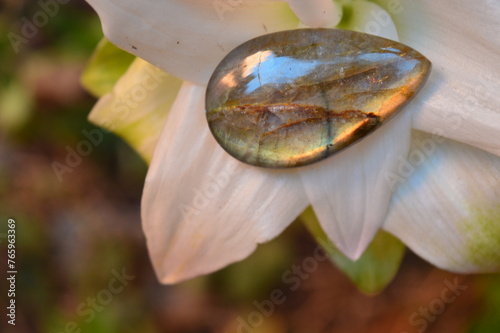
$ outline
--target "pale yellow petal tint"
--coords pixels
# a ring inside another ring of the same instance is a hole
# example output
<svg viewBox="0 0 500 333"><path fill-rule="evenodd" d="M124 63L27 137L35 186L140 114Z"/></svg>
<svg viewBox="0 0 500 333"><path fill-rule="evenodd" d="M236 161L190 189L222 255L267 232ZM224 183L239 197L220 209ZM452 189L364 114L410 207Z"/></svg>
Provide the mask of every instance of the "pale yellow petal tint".
<svg viewBox="0 0 500 333"><path fill-rule="evenodd" d="M131 145L146 161L150 161L157 141L170 109L180 88L182 81L170 75L141 59L137 58L124 75L119 80L111 92L102 97L94 107L89 116L90 121L119 135Z"/></svg>
<svg viewBox="0 0 500 333"><path fill-rule="evenodd" d="M500 269L500 158L476 148L450 140L420 132L415 133L411 151L407 158L401 159L398 173L389 175L396 188L384 228L398 237L417 254L435 265L444 269L464 273L496 271Z"/></svg>

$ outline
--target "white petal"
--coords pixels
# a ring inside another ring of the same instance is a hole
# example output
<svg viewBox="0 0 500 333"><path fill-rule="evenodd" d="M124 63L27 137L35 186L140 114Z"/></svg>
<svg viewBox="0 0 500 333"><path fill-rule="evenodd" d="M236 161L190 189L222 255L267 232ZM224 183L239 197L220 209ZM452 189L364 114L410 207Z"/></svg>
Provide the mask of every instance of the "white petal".
<svg viewBox="0 0 500 333"><path fill-rule="evenodd" d="M387 221L383 227L398 237L415 252L422 257L440 268L463 273L495 271L500 270L500 158L470 146L426 134L418 134L413 141L413 146L408 159L401 166L399 177L400 185L394 195Z"/></svg>
<svg viewBox="0 0 500 333"><path fill-rule="evenodd" d="M500 156L500 79L500 1L479 0L475 1L463 0L450 0L444 1L426 0L420 1L404 0L394 16L402 42L413 47L430 59L433 64L433 72L425 88L414 101L421 104L420 111L415 113L414 127L427 132L440 134L458 141L470 144Z"/></svg>
<svg viewBox="0 0 500 333"><path fill-rule="evenodd" d="M366 33L398 41L399 39L397 30L394 22L390 14L384 9L378 5L370 1L359 0L351 2L348 6L350 7L350 14L345 22L342 23L341 27L347 29Z"/></svg>
<svg viewBox="0 0 500 333"><path fill-rule="evenodd" d="M408 112L397 116L364 140L333 157L314 165L300 169L303 183L311 203L321 225L331 240L345 255L354 260L360 257L385 219L392 192L392 185L389 181L388 175L395 172L399 164L398 160L407 155L410 144L410 128L411 118Z"/></svg>
<svg viewBox="0 0 500 333"><path fill-rule="evenodd" d="M204 88L185 83L182 88L170 114L156 150L147 177L142 202L142 219L150 254L159 279L164 283L170 283L208 273L245 258L256 248L256 244L270 240L277 235L303 211L308 203L298 175L294 172L280 172L247 166L230 157L215 141L210 133L206 122L204 108Z"/></svg>
<svg viewBox="0 0 500 333"><path fill-rule="evenodd" d="M212 1L186 0L87 0L97 12L100 17L106 37L117 46L146 60L179 78L200 84L206 84L212 72L223 57L236 46L249 39L267 33L297 27L298 20L285 2L245 0L237 1L216 0Z"/></svg>
<svg viewBox="0 0 500 333"><path fill-rule="evenodd" d="M306 1L300 0L287 0L290 7L301 21L301 22L310 27L318 28L323 27L332 27L337 25L340 21L342 17L342 8L339 3L335 2L332 0L310 0Z"/></svg>
<svg viewBox="0 0 500 333"><path fill-rule="evenodd" d="M145 160L150 160L169 111L181 86L182 81L170 75L141 59L137 58L130 66L126 73L120 78L113 88L112 92L100 98L89 115L89 120L98 125L116 133L126 140L134 149L140 153Z"/></svg>

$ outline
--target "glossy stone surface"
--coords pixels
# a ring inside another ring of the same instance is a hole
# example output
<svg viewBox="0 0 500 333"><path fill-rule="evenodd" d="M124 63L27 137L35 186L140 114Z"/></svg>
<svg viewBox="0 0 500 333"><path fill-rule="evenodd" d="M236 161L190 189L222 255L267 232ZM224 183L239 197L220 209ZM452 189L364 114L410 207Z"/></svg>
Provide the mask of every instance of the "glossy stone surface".
<svg viewBox="0 0 500 333"><path fill-rule="evenodd" d="M252 165L275 168L294 167L310 164L328 157L367 136L395 114L419 89L427 78L431 67L430 61L412 48L393 41L366 34L351 31L330 29L302 29L274 33L253 39L241 45L228 54L217 67L208 84L206 96L206 114L209 126L217 142L230 154L241 161Z"/></svg>

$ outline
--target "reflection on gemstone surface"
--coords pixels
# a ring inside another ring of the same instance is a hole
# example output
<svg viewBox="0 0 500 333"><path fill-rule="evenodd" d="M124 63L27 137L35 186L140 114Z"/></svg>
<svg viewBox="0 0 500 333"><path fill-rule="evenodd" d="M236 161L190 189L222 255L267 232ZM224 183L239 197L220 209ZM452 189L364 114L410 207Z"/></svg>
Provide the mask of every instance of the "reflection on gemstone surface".
<svg viewBox="0 0 500 333"><path fill-rule="evenodd" d="M258 166L277 168L301 166L321 160L345 148L371 133L397 112L419 89L427 78L431 66L429 61L417 51L399 43L370 35L345 30L323 29L302 29L265 35L242 44L226 56L214 72L207 87L206 104L207 119L211 130L218 143L230 154L241 161Z"/></svg>

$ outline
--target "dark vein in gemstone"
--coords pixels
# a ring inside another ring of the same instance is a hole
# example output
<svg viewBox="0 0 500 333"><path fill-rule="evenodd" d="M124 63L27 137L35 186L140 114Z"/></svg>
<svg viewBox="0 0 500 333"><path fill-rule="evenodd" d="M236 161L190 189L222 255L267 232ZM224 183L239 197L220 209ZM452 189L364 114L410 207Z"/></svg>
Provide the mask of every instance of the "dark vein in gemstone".
<svg viewBox="0 0 500 333"><path fill-rule="evenodd" d="M278 168L305 165L321 160L343 149L365 137L394 115L420 88L429 74L430 62L418 52L400 43L369 35L350 31L330 29L301 29L280 32L259 37L243 44L231 52L218 66L208 84L206 99L206 114L210 129L221 146L232 155L242 161L253 165Z"/></svg>

